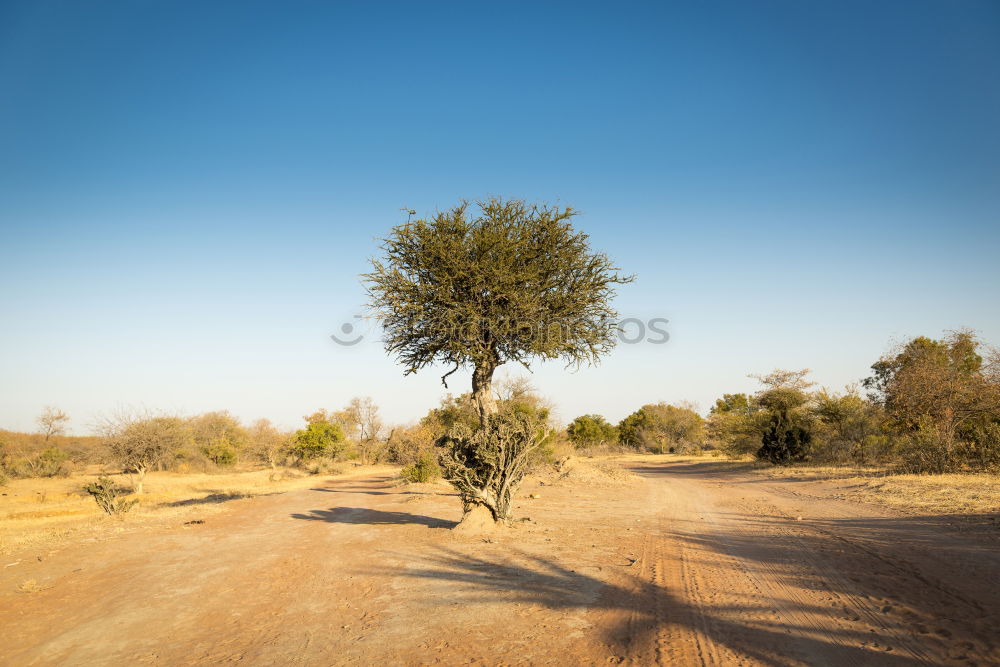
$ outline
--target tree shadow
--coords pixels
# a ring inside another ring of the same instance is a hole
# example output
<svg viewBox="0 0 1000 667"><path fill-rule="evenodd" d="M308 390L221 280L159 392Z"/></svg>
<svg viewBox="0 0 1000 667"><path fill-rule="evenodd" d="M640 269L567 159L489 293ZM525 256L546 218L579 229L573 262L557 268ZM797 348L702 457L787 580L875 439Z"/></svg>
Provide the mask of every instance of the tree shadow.
<svg viewBox="0 0 1000 667"><path fill-rule="evenodd" d="M161 503L160 507L178 507L207 504L216 504L240 499L270 495L276 495L276 493L248 493L232 491L213 491L202 497Z"/></svg>
<svg viewBox="0 0 1000 667"><path fill-rule="evenodd" d="M410 496L420 495L435 496L457 496L457 493L420 491L385 491L371 490L364 487L360 488L353 487L343 488L328 488L317 487L309 489L311 491L333 493L358 494L382 496L389 496L393 495Z"/></svg>
<svg viewBox="0 0 1000 667"><path fill-rule="evenodd" d="M664 586L635 575L627 576L625 584L614 584L537 556L518 551L512 553L520 563L462 553L442 547L438 554L420 559L415 566L392 569L377 565L380 574L450 582L456 585L448 592L449 603L472 604L502 600L512 605L536 605L555 610L584 610L598 614L615 611L602 639L620 656L644 664L673 664L677 661L694 660L693 656L673 652L681 647L670 642L679 632L706 635L716 644L747 658L773 665L828 664L837 665L906 665L929 664L918 657L876 652L862 645L872 639L866 631L837 628L825 629L821 638L813 626L776 619L735 622L729 618L752 607L748 606L713 606L710 610L682 599ZM800 604L800 613L822 613L827 609ZM700 661L722 662L722 658L699 657Z"/></svg>
<svg viewBox="0 0 1000 667"><path fill-rule="evenodd" d="M437 491L418 491L410 489L404 490L393 486L394 481L398 482L398 478L391 476L380 476L362 481L348 482L332 481L331 486L321 487L314 487L310 489L312 491L330 493L357 494L380 496L398 495L403 496L457 496L458 494L444 489Z"/></svg>
<svg viewBox="0 0 1000 667"><path fill-rule="evenodd" d="M428 516L402 512L377 510L368 508L344 507L334 507L327 510L311 510L308 514L298 513L290 515L293 519L320 521L331 523L370 525L396 525L413 524L422 525L432 528L451 528L455 526L456 522Z"/></svg>

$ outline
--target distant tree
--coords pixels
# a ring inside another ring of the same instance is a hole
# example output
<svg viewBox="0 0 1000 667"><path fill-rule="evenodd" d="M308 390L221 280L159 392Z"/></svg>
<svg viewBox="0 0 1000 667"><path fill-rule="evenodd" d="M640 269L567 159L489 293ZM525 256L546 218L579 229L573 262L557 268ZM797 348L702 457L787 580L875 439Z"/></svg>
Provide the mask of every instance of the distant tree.
<svg viewBox="0 0 1000 667"><path fill-rule="evenodd" d="M102 420L99 429L113 459L120 463L124 471L133 477L133 487L137 494L143 493L145 475L150 471L168 459L190 442L191 438L188 424L181 418L169 416L151 416L145 413L135 413L126 411Z"/></svg>
<svg viewBox="0 0 1000 667"><path fill-rule="evenodd" d="M362 463L371 463L376 461L383 446L381 437L384 426L379 415L379 408L371 397L353 397L345 409L335 413L334 418L342 424L349 437L354 443Z"/></svg>
<svg viewBox="0 0 1000 667"><path fill-rule="evenodd" d="M252 424L248 431L248 447L257 458L274 469L288 450L290 442L290 435L280 432L268 419L259 419Z"/></svg>
<svg viewBox="0 0 1000 667"><path fill-rule="evenodd" d="M831 393L824 389L816 393L813 398L813 410L820 423L824 428L821 434L823 454L827 459L841 459L840 450L846 450L846 455L856 463L867 464L887 449L887 441L883 429L883 416L879 406L861 396L855 386L850 386L844 394Z"/></svg>
<svg viewBox="0 0 1000 667"><path fill-rule="evenodd" d="M805 408L810 399L807 389L814 384L805 379L810 371L806 369L795 371L779 369L767 375L755 376L765 387L755 395L755 403L762 407L767 416L766 426L761 437L761 445L756 454L757 458L776 464L786 465L790 463L805 460L809 454L812 441L812 413Z"/></svg>
<svg viewBox="0 0 1000 667"><path fill-rule="evenodd" d="M567 428L567 436L576 447L592 447L617 442L618 436L617 427L607 422L603 415L592 414L576 417Z"/></svg>
<svg viewBox="0 0 1000 667"><path fill-rule="evenodd" d="M691 408L658 403L646 405L622 420L618 427L619 441L623 446L657 452L679 452L701 444L704 438L704 419Z"/></svg>
<svg viewBox="0 0 1000 667"><path fill-rule="evenodd" d="M42 412L37 418L37 422L39 426L41 433L44 437L44 442L48 443L52 436L61 435L65 434L65 428L70 418L66 413L53 406L45 406Z"/></svg>
<svg viewBox="0 0 1000 667"><path fill-rule="evenodd" d="M494 385L494 392L497 400L501 402L515 401L533 395L537 395L529 377L521 376L513 376L507 375L500 378Z"/></svg>
<svg viewBox="0 0 1000 667"><path fill-rule="evenodd" d="M724 394L722 398L716 400L715 405L710 409L710 414L726 414L749 415L756 411L757 407L753 403L751 397L743 393L735 394Z"/></svg>
<svg viewBox="0 0 1000 667"><path fill-rule="evenodd" d="M309 460L321 457L335 457L346 449L346 438L341 424L334 421L316 419L316 413L305 418L308 423L306 428L298 431L294 434L291 451L302 460Z"/></svg>
<svg viewBox="0 0 1000 667"><path fill-rule="evenodd" d="M237 461L240 451L246 446L248 439L248 434L237 419L227 411L217 411L203 414L193 418L189 422L193 441L203 454L217 465L231 465Z"/></svg>
<svg viewBox="0 0 1000 667"><path fill-rule="evenodd" d="M754 397L741 393L736 394L724 394L711 409L705 425L709 441L732 457L737 458L755 453L761 445L761 439L767 426L767 420L763 410L757 403Z"/></svg>
<svg viewBox="0 0 1000 667"><path fill-rule="evenodd" d="M872 398L884 408L892 424L914 444L909 450L910 462L923 472L940 472L956 469L967 464L979 468L1000 466L1000 362L995 351L987 351L987 357L981 356L982 345L973 331L957 331L938 341L923 336L915 338L872 365L873 375L864 381Z"/></svg>
<svg viewBox="0 0 1000 667"><path fill-rule="evenodd" d="M595 362L616 344L617 314L610 305L617 285L629 282L603 253L591 252L587 235L574 230L570 221L577 213L569 208L529 205L522 201L495 198L478 202L479 216L470 219L467 202L425 220L419 220L395 227L383 244L384 257L373 261L373 271L365 276L372 308L385 329L385 348L404 364L407 375L437 362L454 366L442 379L464 366L472 369L472 393L483 434L476 436L458 431L448 441L451 455L442 461L445 477L462 491L468 509L477 503L488 507L496 520L505 520L510 506L502 498L521 481L520 461L531 457L520 449L525 434L537 435L545 430L524 426L522 415L500 416L492 385L496 369L510 360L528 367L534 359L562 359L572 366ZM503 491L489 486L502 479ZM495 440L506 436L513 439L506 443ZM540 445L534 441L526 446L529 450ZM484 448L477 453L468 448Z"/></svg>

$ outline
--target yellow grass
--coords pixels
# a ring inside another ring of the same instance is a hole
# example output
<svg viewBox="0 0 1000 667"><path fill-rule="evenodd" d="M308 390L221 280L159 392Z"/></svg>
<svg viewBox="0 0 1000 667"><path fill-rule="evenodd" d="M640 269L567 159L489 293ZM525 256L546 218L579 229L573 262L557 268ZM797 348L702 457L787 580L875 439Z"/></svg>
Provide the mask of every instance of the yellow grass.
<svg viewBox="0 0 1000 667"><path fill-rule="evenodd" d="M229 501L311 487L330 477L326 475L311 476L296 470L261 470L218 474L196 473L150 473L146 478L145 489L137 506L123 518L114 518L103 513L83 487L98 478L100 471L97 467L66 478L26 479L12 480L0 490L0 554L10 554L24 547L35 545L51 548L67 541L104 539L113 535L151 525L182 522L192 515L202 516L224 510ZM343 464L344 476L377 472L380 468ZM126 475L109 475L122 488L131 488L131 482Z"/></svg>
<svg viewBox="0 0 1000 667"><path fill-rule="evenodd" d="M987 474L945 474L941 475L898 475L866 480L858 492L860 499L871 500L900 509L920 512L968 514L991 513L1000 511L1000 476Z"/></svg>
<svg viewBox="0 0 1000 667"><path fill-rule="evenodd" d="M836 492L835 497L882 505L907 512L941 514L979 514L1000 512L1000 475L984 473L969 473L932 475L898 474L876 467L796 465L787 467L775 466L750 460L735 461L708 456L660 455L633 455L614 457L619 461L660 459L671 462L697 464L711 470L766 476L772 478L821 483L832 480L850 482L848 493Z"/></svg>

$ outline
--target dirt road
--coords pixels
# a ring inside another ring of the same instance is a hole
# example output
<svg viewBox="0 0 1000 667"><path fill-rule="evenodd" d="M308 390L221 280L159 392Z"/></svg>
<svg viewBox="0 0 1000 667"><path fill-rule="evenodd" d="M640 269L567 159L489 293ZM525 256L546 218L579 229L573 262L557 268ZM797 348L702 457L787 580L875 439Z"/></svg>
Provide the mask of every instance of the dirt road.
<svg viewBox="0 0 1000 667"><path fill-rule="evenodd" d="M18 564L0 568L0 664L9 665L198 664L239 661L250 664L735 664L826 665L999 664L996 629L1000 620L1000 571L996 517L912 517L830 497L832 485L767 479L715 467L650 459L628 464L638 477L628 484L528 483L515 515L531 519L487 537L459 537L449 530L460 517L459 503L444 486L396 487L386 475L330 481L311 490L234 501L229 512L205 517L206 522L128 534L117 539L12 557ZM30 579L33 592L17 591Z"/></svg>

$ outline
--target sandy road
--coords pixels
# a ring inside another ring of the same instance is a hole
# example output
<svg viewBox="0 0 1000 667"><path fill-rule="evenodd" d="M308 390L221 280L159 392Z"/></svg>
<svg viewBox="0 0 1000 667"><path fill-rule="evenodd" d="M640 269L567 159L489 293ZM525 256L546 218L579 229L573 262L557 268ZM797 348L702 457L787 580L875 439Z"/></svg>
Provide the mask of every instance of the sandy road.
<svg viewBox="0 0 1000 667"><path fill-rule="evenodd" d="M208 516L204 524L171 526L49 552L25 552L17 566L0 569L0 663L7 665L90 664L199 664L240 661L251 664L769 664L792 665L1000 664L995 631L1000 620L1000 567L995 517L914 517L832 498L828 485L776 480L652 458L629 464L639 478L629 485L529 484L522 490L542 497L520 500L515 516L532 519L487 537L458 537L450 531L461 510L445 486L395 487L386 475L328 481L314 489L233 502L229 513ZM26 579L35 579L42 590L22 594L15 589Z"/></svg>

